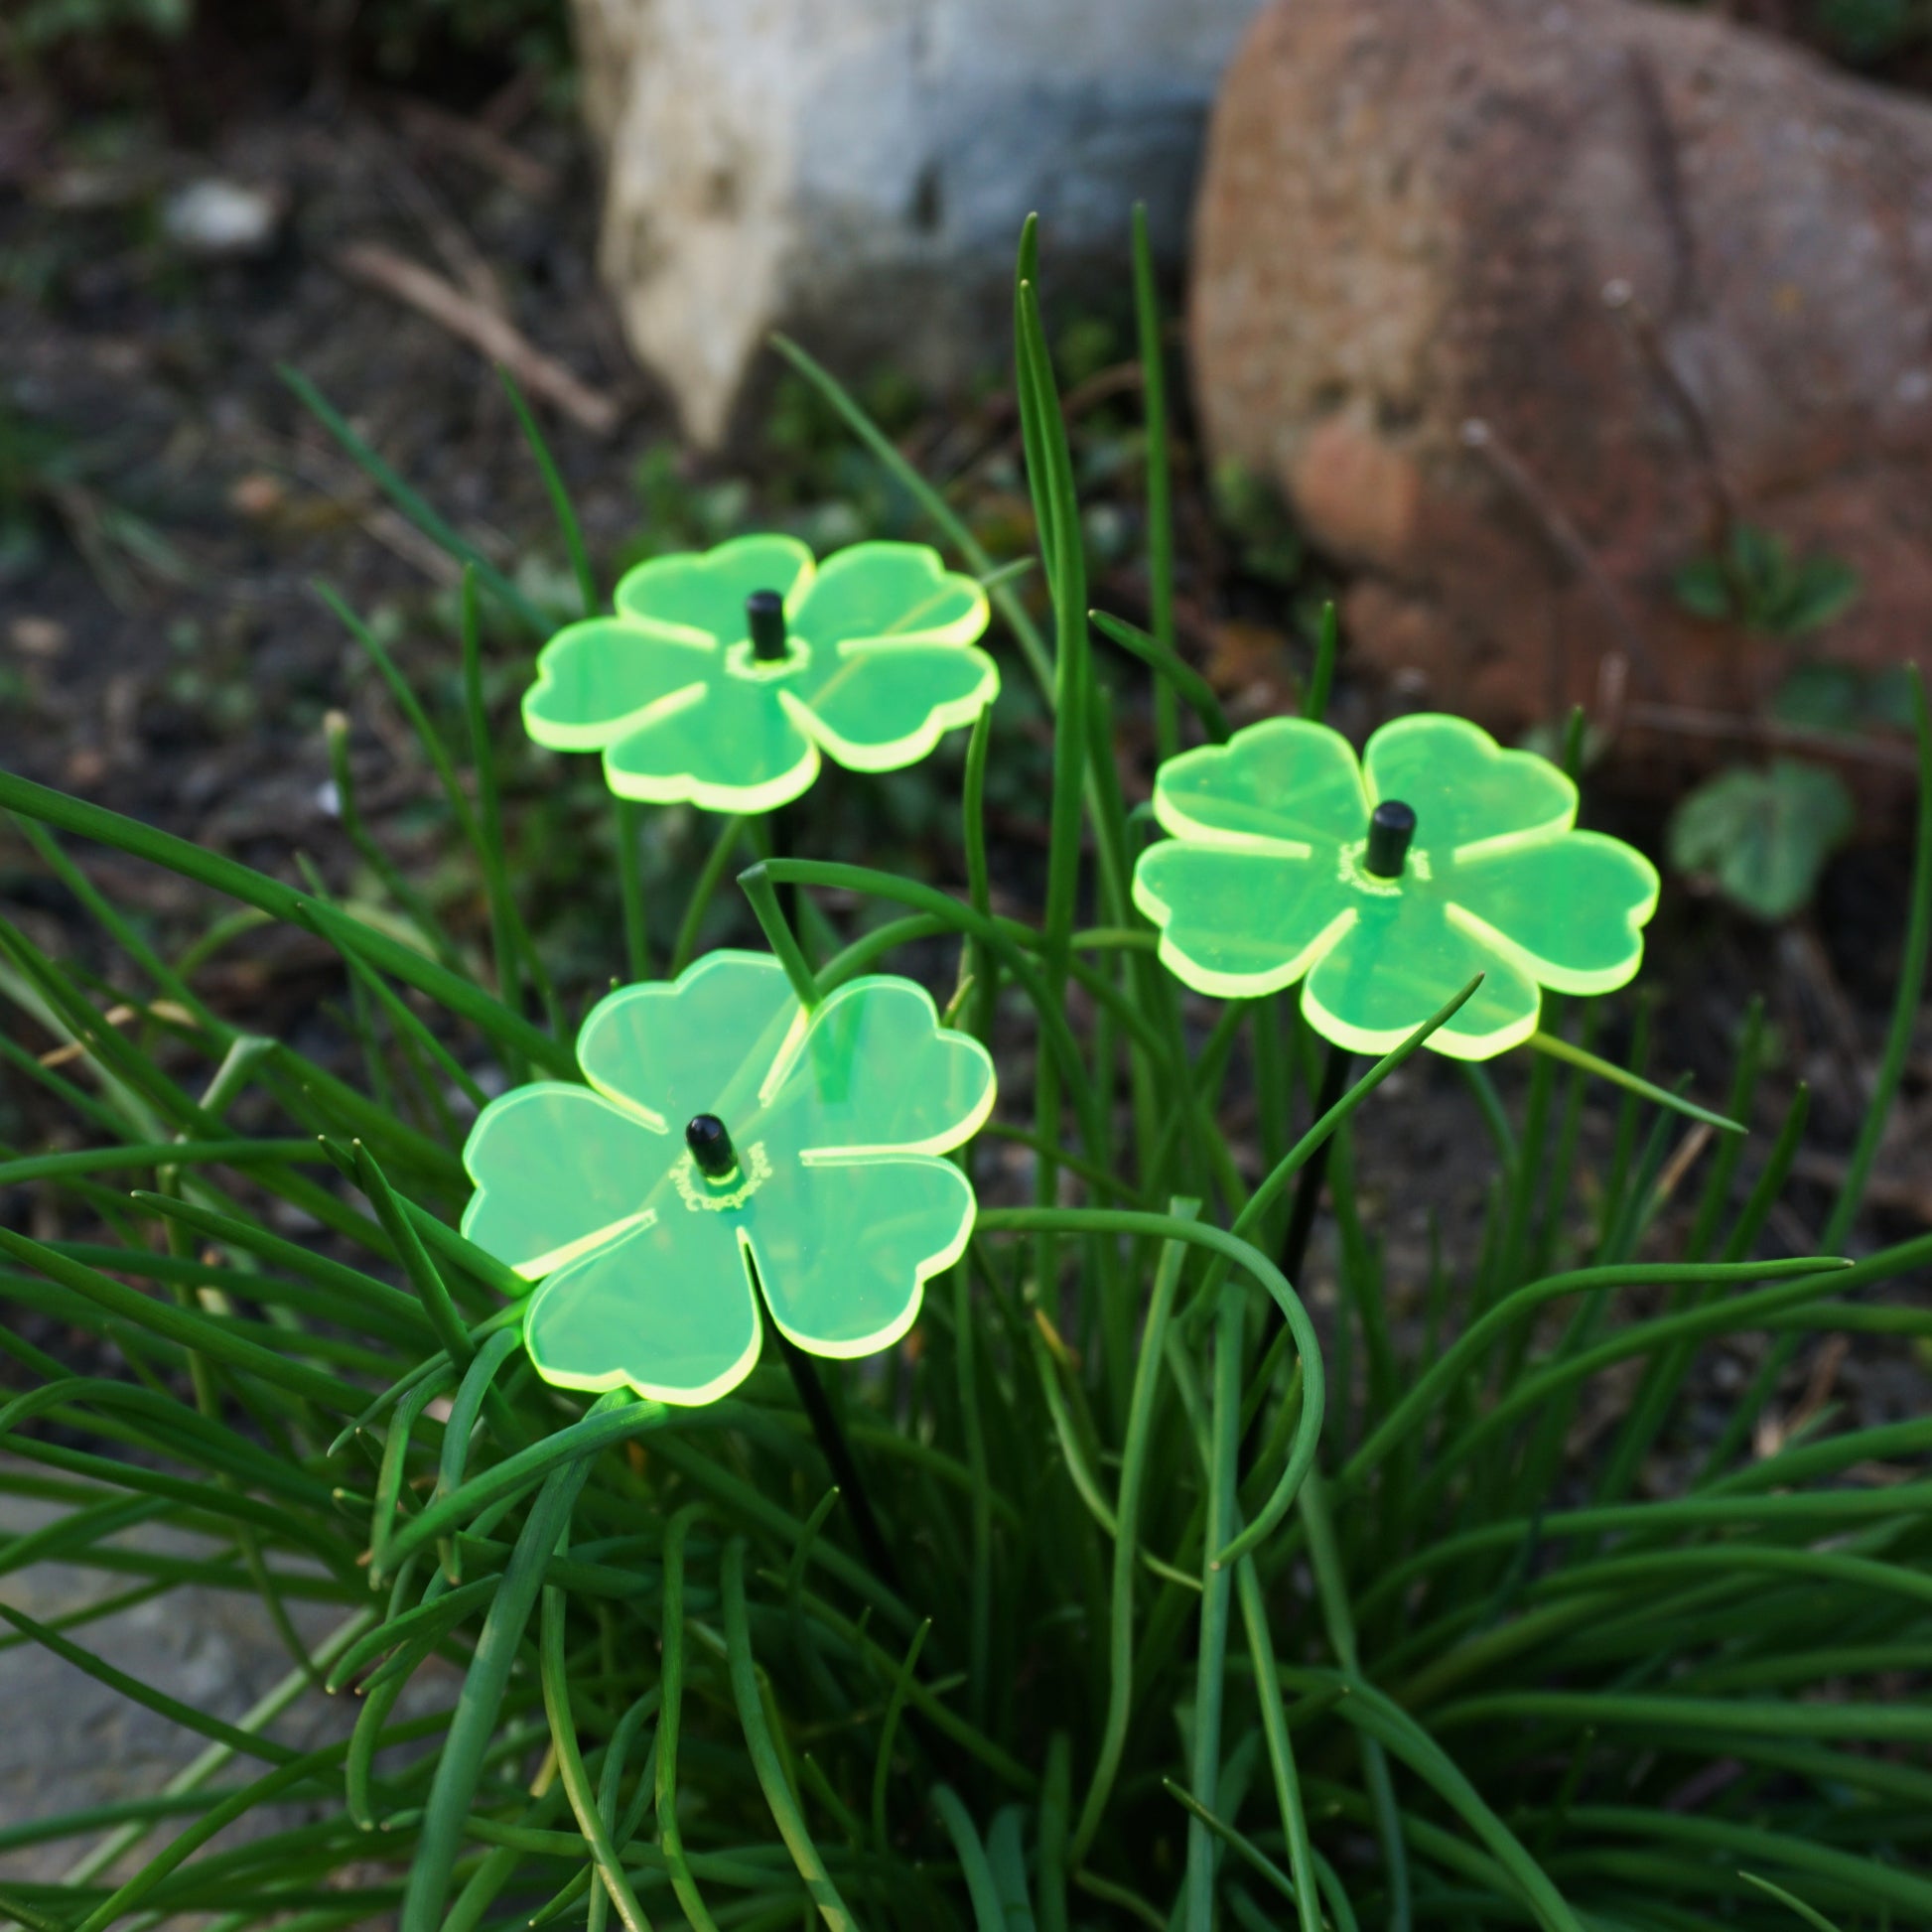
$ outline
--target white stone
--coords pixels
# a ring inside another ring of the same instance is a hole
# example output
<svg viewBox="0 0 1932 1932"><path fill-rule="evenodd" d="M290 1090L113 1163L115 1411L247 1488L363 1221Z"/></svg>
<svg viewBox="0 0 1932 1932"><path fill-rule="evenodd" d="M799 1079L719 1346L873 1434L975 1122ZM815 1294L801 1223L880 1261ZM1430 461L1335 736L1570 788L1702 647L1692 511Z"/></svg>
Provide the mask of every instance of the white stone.
<svg viewBox="0 0 1932 1932"><path fill-rule="evenodd" d="M1259 0L574 0L590 120L609 157L601 261L633 347L668 386L694 440L713 445L726 434L753 361L772 328L790 328L848 368L882 352L917 378L943 384L986 362L1000 345L1018 228L1029 211L1041 213L1043 255L1055 279L1126 260L1132 203L1146 200L1158 248L1171 257L1182 240L1205 114L1218 77Z"/></svg>
<svg viewBox="0 0 1932 1932"><path fill-rule="evenodd" d="M170 196L163 207L163 225L169 236L189 252L212 258L263 254L273 246L285 209L285 200L278 191L213 177L193 182Z"/></svg>

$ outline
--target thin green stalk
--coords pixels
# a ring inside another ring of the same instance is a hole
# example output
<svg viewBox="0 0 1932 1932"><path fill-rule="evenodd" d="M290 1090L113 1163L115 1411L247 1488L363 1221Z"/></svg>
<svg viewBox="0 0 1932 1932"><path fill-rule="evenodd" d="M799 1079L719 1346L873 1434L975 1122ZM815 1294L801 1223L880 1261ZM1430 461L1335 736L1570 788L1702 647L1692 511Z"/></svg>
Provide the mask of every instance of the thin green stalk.
<svg viewBox="0 0 1932 1932"><path fill-rule="evenodd" d="M530 1512L488 1613L439 1756L402 1904L399 1932L437 1932L464 1838L466 1821L525 1627L542 1586L545 1567L569 1523L576 1500L590 1472L590 1456L581 1455L552 1470Z"/></svg>
<svg viewBox="0 0 1932 1932"><path fill-rule="evenodd" d="M463 979L386 934L224 857L136 821L0 770L0 805L148 861L275 916L311 927L338 947L358 951L366 960L475 1024L494 1041L522 1050L533 1062L562 1077L573 1077L574 1063L567 1047Z"/></svg>
<svg viewBox="0 0 1932 1932"><path fill-rule="evenodd" d="M1145 431L1146 510L1150 614L1155 640L1172 657L1175 651L1171 455L1163 331L1145 202L1136 204L1132 214L1133 272ZM1162 678L1154 690L1157 757L1167 759L1180 750L1173 687Z"/></svg>
<svg viewBox="0 0 1932 1932"><path fill-rule="evenodd" d="M585 617L595 616L599 607L598 589L577 515L557 464L517 382L507 368L498 364L496 372L537 465L563 539L582 601Z"/></svg>
<svg viewBox="0 0 1932 1932"><path fill-rule="evenodd" d="M1325 721L1339 647L1338 620L1334 602L1325 600L1318 615L1315 654L1302 708L1302 717L1315 722Z"/></svg>
<svg viewBox="0 0 1932 1932"><path fill-rule="evenodd" d="M822 1919L833 1932L857 1932L857 1926L812 1840L781 1763L766 1722L749 1639L744 1583L745 1543L735 1538L725 1547L721 1572L727 1660L734 1699L756 1775L773 1821Z"/></svg>
<svg viewBox="0 0 1932 1932"><path fill-rule="evenodd" d="M1235 1536L1245 1309L1239 1298L1224 1294L1216 1318L1206 1549L1210 1554L1227 1546ZM1211 1813L1220 1784L1222 1696L1233 1580L1232 1571L1210 1557L1203 1571L1193 1721L1192 1789L1200 1808ZM1198 1816L1191 1818L1187 1840L1184 1924L1187 1932L1214 1932L1215 1863L1214 1837Z"/></svg>
<svg viewBox="0 0 1932 1932"><path fill-rule="evenodd" d="M629 1932L651 1932L650 1923L637 1899L604 1822L577 1740L577 1724L572 1712L570 1677L565 1658L566 1597L561 1589L547 1586L542 1592L540 1628L540 1671L544 1704L561 1777L571 1809L596 1864L598 1877ZM559 1555L569 1547L569 1528L567 1520L557 1542Z"/></svg>
<svg viewBox="0 0 1932 1932"><path fill-rule="evenodd" d="M632 983L649 979L651 971L647 923L642 881L640 841L644 816L635 801L613 794L618 876L628 973Z"/></svg>
<svg viewBox="0 0 1932 1932"><path fill-rule="evenodd" d="M1141 1497L1147 1471L1155 1410L1169 1321L1185 1255L1183 1245L1170 1240L1162 1249L1136 1362L1122 1456L1115 1523L1110 1623L1109 1692L1107 1709L1095 1765L1068 1850L1073 1865L1082 1865L1101 1822L1120 1765L1132 1714L1134 1693L1134 1611ZM1198 1213L1199 1202L1176 1197L1168 1209L1175 1219L1190 1220Z"/></svg>
<svg viewBox="0 0 1932 1932"><path fill-rule="evenodd" d="M358 467L363 470L404 516L435 543L458 561L472 565L503 605L533 631L543 634L548 628L541 613L511 582L438 514L372 449L302 373L286 365L278 365L277 374Z"/></svg>
<svg viewBox="0 0 1932 1932"><path fill-rule="evenodd" d="M1351 1687L1361 1679L1353 1623L1323 1483L1318 1475L1311 1473L1299 1497L1310 1562L1329 1643ZM1392 1932L1409 1932L1413 1919L1409 1864L1387 1760L1379 1739L1365 1735L1361 1741L1364 1778L1375 1819L1389 1894L1389 1924Z"/></svg>

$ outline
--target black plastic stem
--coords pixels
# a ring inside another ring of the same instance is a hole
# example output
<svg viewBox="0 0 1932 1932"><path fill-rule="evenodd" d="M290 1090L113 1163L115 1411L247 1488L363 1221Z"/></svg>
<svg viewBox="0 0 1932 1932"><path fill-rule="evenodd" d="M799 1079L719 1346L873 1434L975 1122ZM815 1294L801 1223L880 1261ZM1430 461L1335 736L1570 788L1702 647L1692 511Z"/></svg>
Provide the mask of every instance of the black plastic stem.
<svg viewBox="0 0 1932 1932"><path fill-rule="evenodd" d="M1331 1135L1315 1149L1300 1173L1280 1259L1281 1270L1297 1293L1325 1177ZM1322 1118L1340 1101L1350 1082L1354 1054L1332 1041L1327 1046L1320 1087L1313 1104L1311 1125ZM1258 1359L1265 1362L1287 1323L1281 1310L1271 1304L1263 1323ZM1241 1446L1239 1462L1244 1474L1257 1447L1262 1427L1262 1410L1257 1408Z"/></svg>
<svg viewBox="0 0 1932 1932"><path fill-rule="evenodd" d="M737 1155L725 1124L716 1115L700 1114L691 1119L685 1130L686 1143L699 1169L709 1179L722 1180L731 1175L737 1167Z"/></svg>
<svg viewBox="0 0 1932 1932"><path fill-rule="evenodd" d="M1393 879L1401 876L1417 824L1417 815L1411 806L1399 800L1385 800L1375 806L1370 820L1363 862L1366 870L1376 877Z"/></svg>
<svg viewBox="0 0 1932 1932"><path fill-rule="evenodd" d="M788 645L787 626L782 598L776 591L760 590L749 594L746 605L748 628L755 658L762 662L781 662L787 655Z"/></svg>
<svg viewBox="0 0 1932 1932"><path fill-rule="evenodd" d="M814 1361L779 1329L774 1319L770 1325L818 1444L850 1512L860 1545L875 1576L904 1601L906 1593L848 1443L834 1413Z"/></svg>
<svg viewBox="0 0 1932 1932"><path fill-rule="evenodd" d="M1296 1285L1304 1265L1324 1180L1332 1134L1315 1149L1300 1174L1280 1262L1283 1273ZM1350 1082L1353 1056L1349 1050L1331 1041L1327 1048L1320 1089L1315 1099L1311 1124L1320 1119L1340 1101ZM1275 1318L1278 1323L1282 1318L1277 1309Z"/></svg>

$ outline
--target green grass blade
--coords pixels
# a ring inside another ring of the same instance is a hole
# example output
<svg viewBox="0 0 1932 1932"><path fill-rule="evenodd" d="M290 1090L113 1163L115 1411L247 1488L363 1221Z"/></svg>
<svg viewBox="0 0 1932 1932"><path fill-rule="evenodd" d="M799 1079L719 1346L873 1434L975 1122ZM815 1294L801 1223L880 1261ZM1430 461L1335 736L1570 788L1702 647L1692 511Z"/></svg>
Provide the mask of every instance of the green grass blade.
<svg viewBox="0 0 1932 1932"><path fill-rule="evenodd" d="M1302 717L1316 722L1325 721L1337 659L1339 638L1336 608L1332 601L1324 601L1318 619L1315 656L1302 708Z"/></svg>
<svg viewBox="0 0 1932 1932"><path fill-rule="evenodd" d="M551 1472L529 1514L489 1611L436 1766L401 1910L400 1932L438 1932L465 1833L465 1825L522 1637L541 1587L547 1564L565 1530L590 1469L589 1455L579 1455Z"/></svg>
<svg viewBox="0 0 1932 1932"><path fill-rule="evenodd" d="M520 388L508 368L498 365L496 372L538 468L577 582L586 618L598 614L599 594L578 517L553 455Z"/></svg>
<svg viewBox="0 0 1932 1932"><path fill-rule="evenodd" d="M504 575L448 524L350 426L306 376L286 365L280 365L276 373L331 436L411 523L458 562L473 565L504 607L540 634L550 628L542 615Z"/></svg>
<svg viewBox="0 0 1932 1932"><path fill-rule="evenodd" d="M571 1078L575 1069L569 1049L465 980L376 929L224 857L136 821L0 770L0 805L160 866L284 920L310 927L340 947L355 949L366 960L477 1025L489 1037L517 1048L546 1069Z"/></svg>
<svg viewBox="0 0 1932 1932"><path fill-rule="evenodd" d="M1157 675L1157 691L1171 702L1177 696L1192 708L1210 742L1224 744L1231 732L1221 704L1207 680L1154 636L1123 620L1097 610L1088 614L1092 623L1108 638L1153 669Z"/></svg>
<svg viewBox="0 0 1932 1932"><path fill-rule="evenodd" d="M942 1782L933 1786L930 1796L959 1858L978 1932L1008 1932L1008 1923L997 1883L982 1841L962 1801L953 1789Z"/></svg>
<svg viewBox="0 0 1932 1932"><path fill-rule="evenodd" d="M1172 458L1168 417L1166 355L1146 203L1136 203L1133 212L1132 237L1137 343L1142 377L1145 435L1146 498L1149 604L1153 636L1159 647L1177 662L1173 599L1173 540L1172 498ZM1163 680L1155 688L1156 752L1163 759L1180 750L1173 687Z"/></svg>
<svg viewBox="0 0 1932 1932"><path fill-rule="evenodd" d="M1704 1107L1655 1084L1565 1039L1539 1031L1528 1037L1525 1045L1589 1072L1645 1100L1729 1134L1742 1135L1748 1131L1742 1123Z"/></svg>
<svg viewBox="0 0 1932 1932"><path fill-rule="evenodd" d="M684 1552L688 1531L701 1513L701 1505L689 1505L675 1514L666 1528L662 1558L663 1587L659 1678L660 1708L656 1748L655 1803L660 1847L668 1866L675 1895L694 1932L717 1932L716 1924L697 1886L684 1851L678 1809L678 1763L685 1666Z"/></svg>
<svg viewBox="0 0 1932 1932"><path fill-rule="evenodd" d="M736 1538L725 1547L721 1575L728 1668L734 1697L753 1766L770 1815L823 1921L835 1932L857 1932L857 1923L841 1897L808 1831L767 1726L750 1643L744 1584L745 1543Z"/></svg>

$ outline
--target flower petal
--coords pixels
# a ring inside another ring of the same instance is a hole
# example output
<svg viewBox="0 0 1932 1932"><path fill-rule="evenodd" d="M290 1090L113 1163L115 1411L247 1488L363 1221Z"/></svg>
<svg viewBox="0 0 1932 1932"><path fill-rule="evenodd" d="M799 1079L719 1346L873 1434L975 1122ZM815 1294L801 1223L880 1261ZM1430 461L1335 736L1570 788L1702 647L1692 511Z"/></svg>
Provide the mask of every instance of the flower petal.
<svg viewBox="0 0 1932 1932"><path fill-rule="evenodd" d="M795 538L774 534L752 534L731 540L703 553L683 553L647 560L628 571L617 587L615 602L620 615L667 635L728 644L748 636L745 602L753 592L772 589L788 600L802 596L815 571L810 549Z"/></svg>
<svg viewBox="0 0 1932 1932"><path fill-rule="evenodd" d="M749 813L768 811L804 793L818 773L820 756L779 698L777 682L726 673L711 683L698 703L646 718L641 727L610 745L603 759L607 782L618 795L656 803L689 802L711 811Z"/></svg>
<svg viewBox="0 0 1932 1932"><path fill-rule="evenodd" d="M852 1359L887 1348L907 1331L919 1311L924 1280L954 1263L965 1250L975 1215L974 1190L957 1167L932 1157L891 1157L783 1164L752 1200L744 1215L769 1312L794 1343L818 1355Z"/></svg>
<svg viewBox="0 0 1932 1932"><path fill-rule="evenodd" d="M1373 802L1396 799L1411 805L1418 818L1413 842L1440 864L1475 845L1560 832L1575 822L1577 787L1557 766L1535 754L1501 749L1487 733L1465 720L1441 714L1415 714L1384 725L1369 740L1362 762Z"/></svg>
<svg viewBox="0 0 1932 1932"><path fill-rule="evenodd" d="M1325 856L1299 857L1284 849L1260 850L1173 840L1157 844L1142 855L1135 872L1133 894L1136 906L1162 930L1159 954L1167 968L1191 989L1221 998L1241 998L1274 991L1302 977L1340 936L1351 919L1351 897L1337 882L1334 866Z"/></svg>
<svg viewBox="0 0 1932 1932"><path fill-rule="evenodd" d="M1269 720L1237 732L1225 747L1204 747L1163 762L1157 775L1154 803L1157 819L1173 836L1223 844L1266 842L1302 849L1331 846L1364 836L1370 807L1352 749L1341 735L1325 725L1294 718Z"/></svg>
<svg viewBox="0 0 1932 1932"><path fill-rule="evenodd" d="M463 1235L528 1279L540 1279L577 1255L603 1245L639 1219L649 1185L666 1165L670 1153L663 1132L579 1085L537 1081L492 1100L474 1124L464 1151L465 1168L478 1186L461 1221Z"/></svg>
<svg viewBox="0 0 1932 1932"><path fill-rule="evenodd" d="M865 771L897 769L926 757L946 731L972 723L1000 688L997 667L986 653L969 645L942 642L891 641L817 647L806 670L786 685L783 701L799 726L842 765Z"/></svg>
<svg viewBox="0 0 1932 1932"><path fill-rule="evenodd" d="M985 1047L969 1035L941 1027L930 996L908 980L870 975L841 985L814 1011L805 1030L786 1044L764 1075L759 1092L765 1108L759 1121L786 1151L855 1153L863 1150L940 1155L971 1137L991 1111L995 1093L994 1067Z"/></svg>
<svg viewBox="0 0 1932 1932"><path fill-rule="evenodd" d="M600 1392L627 1385L645 1398L692 1407L716 1401L743 1380L757 1360L761 1340L760 1321L737 1229L727 1215L676 1207L553 1275L531 1298L525 1317L525 1345L542 1378L558 1386Z"/></svg>
<svg viewBox="0 0 1932 1932"><path fill-rule="evenodd" d="M533 741L554 750L598 750L652 718L671 714L702 698L705 683L718 675L723 656L715 643L662 634L623 619L598 618L565 626L543 648L537 658L537 680L524 694L521 715Z"/></svg>
<svg viewBox="0 0 1932 1932"><path fill-rule="evenodd" d="M593 1087L665 1131L681 1135L686 1120L699 1113L748 1116L756 1105L756 1090L799 1014L798 1002L779 963L769 955L723 949L704 956L672 983L654 982L623 987L603 999L586 1018L577 1040L578 1059Z"/></svg>
<svg viewBox="0 0 1932 1932"><path fill-rule="evenodd" d="M1352 1051L1380 1055L1391 1050L1479 972L1486 974L1482 986L1428 1042L1433 1049L1457 1059L1486 1059L1520 1042L1535 1030L1540 1012L1540 989L1516 961L1456 924L1436 896L1407 894L1382 899L1359 898L1357 920L1311 972L1303 996L1304 1012L1318 1033Z"/></svg>
<svg viewBox="0 0 1932 1932"><path fill-rule="evenodd" d="M823 652L841 643L888 638L965 644L975 641L986 629L990 617L986 593L972 578L947 571L939 553L925 545L876 540L853 545L828 558L812 579L797 586L786 606L791 628Z"/></svg>
<svg viewBox="0 0 1932 1932"><path fill-rule="evenodd" d="M1510 954L1541 983L1567 993L1599 994L1623 985L1636 973L1644 949L1640 930L1655 910L1659 890L1658 872L1645 857L1620 841L1592 832L1572 832L1553 839L1489 848L1454 864L1443 884L1452 914L1483 940Z"/></svg>

